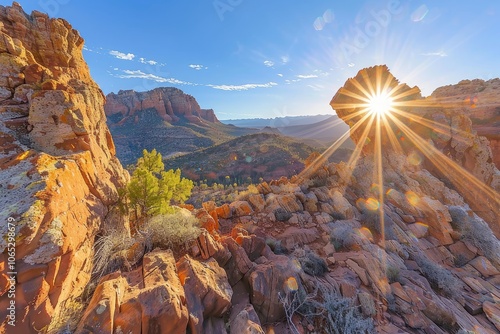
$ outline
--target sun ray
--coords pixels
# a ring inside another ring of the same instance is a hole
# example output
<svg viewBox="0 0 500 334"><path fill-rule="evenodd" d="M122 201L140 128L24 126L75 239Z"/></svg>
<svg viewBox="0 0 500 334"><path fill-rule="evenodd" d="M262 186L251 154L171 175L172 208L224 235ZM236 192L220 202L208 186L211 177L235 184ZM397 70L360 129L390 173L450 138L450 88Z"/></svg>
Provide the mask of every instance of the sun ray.
<svg viewBox="0 0 500 334"><path fill-rule="evenodd" d="M414 142L416 147L427 157L430 162L434 164L443 175L447 175L451 182L463 192L472 194L475 198L479 199L485 203L491 204L490 207L496 214L500 213L500 195L495 191L448 157L432 145L419 136L414 132L405 124L394 116L389 115L401 130ZM449 173L451 169L454 173Z"/></svg>

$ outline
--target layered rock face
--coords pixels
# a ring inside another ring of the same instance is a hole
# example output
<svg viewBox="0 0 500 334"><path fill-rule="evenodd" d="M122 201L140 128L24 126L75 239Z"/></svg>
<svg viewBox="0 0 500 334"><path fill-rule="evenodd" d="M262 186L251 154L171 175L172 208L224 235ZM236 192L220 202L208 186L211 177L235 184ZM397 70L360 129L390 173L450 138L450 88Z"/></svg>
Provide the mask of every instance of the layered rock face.
<svg viewBox="0 0 500 334"><path fill-rule="evenodd" d="M105 108L109 126L116 144L118 157L124 165L135 163L142 154L143 149L151 150L155 149L165 157L174 154L190 152L213 145L220 140L216 137L225 137L217 132L224 126L219 122L212 109L202 109L193 97L176 88L157 88L146 92L136 92L132 90L123 91L108 94L106 101ZM199 128L203 129L198 132Z"/></svg>
<svg viewBox="0 0 500 334"><path fill-rule="evenodd" d="M28 333L51 329L51 325L71 304L72 300L81 294L90 277L93 239L117 197L117 188L124 185L128 176L115 156L114 144L106 124L103 93L91 78L82 54L84 41L68 22L61 19L51 19L46 15L35 11L28 16L16 2L11 7L0 6L0 181L1 233L6 236L8 216L15 219L16 231L15 271L17 271L16 302L16 332ZM9 300L5 292L8 287L6 270L2 270L0 278L1 309L0 316L2 320L1 331L8 329L5 314ZM5 251L0 256L1 267L5 268L7 257ZM6 239L2 238L0 245L2 252L7 246ZM118 220L116 228L126 229L124 223Z"/></svg>
<svg viewBox="0 0 500 334"><path fill-rule="evenodd" d="M471 118L473 128L479 135L484 136L490 141L490 145L493 155L493 161L498 169L500 166L500 100L499 96L500 86L500 78L485 81L480 79L470 80L462 80L458 84L441 87L435 90L430 96L444 106L449 106L452 108L459 109L465 114Z"/></svg>
<svg viewBox="0 0 500 334"><path fill-rule="evenodd" d="M136 124L139 120L139 113L149 109L153 109L161 119L170 123L174 123L183 118L191 122L199 123L206 121L213 123L220 123L212 109L201 109L195 98L190 95L184 93L179 89L171 87L163 87L144 92L136 92L132 90L120 91L117 94L113 93L108 94L106 98L105 111L113 123L123 124L128 120L133 120Z"/></svg>

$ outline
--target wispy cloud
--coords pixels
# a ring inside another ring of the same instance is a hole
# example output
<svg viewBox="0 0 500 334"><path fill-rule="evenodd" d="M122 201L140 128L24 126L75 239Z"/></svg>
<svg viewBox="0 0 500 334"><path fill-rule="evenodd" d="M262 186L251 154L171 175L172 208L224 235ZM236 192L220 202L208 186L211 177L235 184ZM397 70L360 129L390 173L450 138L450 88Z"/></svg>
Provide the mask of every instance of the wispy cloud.
<svg viewBox="0 0 500 334"><path fill-rule="evenodd" d="M197 64L189 64L191 65L187 65L191 68L196 70L207 69L209 68L203 65Z"/></svg>
<svg viewBox="0 0 500 334"><path fill-rule="evenodd" d="M119 59L126 60L133 60L135 56L135 55L131 53L125 53L114 50L112 50L108 53L111 55Z"/></svg>
<svg viewBox="0 0 500 334"><path fill-rule="evenodd" d="M167 83L183 85L197 85L190 82L183 81L173 78L167 78L150 73L146 73L140 70L122 70L123 74L114 75L115 77L125 79L133 79L131 78L150 80L155 81L161 83Z"/></svg>
<svg viewBox="0 0 500 334"><path fill-rule="evenodd" d="M280 73L276 74L280 77L283 77L283 74Z"/></svg>
<svg viewBox="0 0 500 334"><path fill-rule="evenodd" d="M281 59L282 64L287 64L289 61L289 56L282 56Z"/></svg>
<svg viewBox="0 0 500 334"><path fill-rule="evenodd" d="M420 55L427 56L432 56L445 57L449 56L443 51L440 51L436 52L423 53Z"/></svg>
<svg viewBox="0 0 500 334"><path fill-rule="evenodd" d="M319 76L315 74L307 74L305 75L297 75L296 77L300 79L305 79L316 78Z"/></svg>
<svg viewBox="0 0 500 334"><path fill-rule="evenodd" d="M267 82L269 83L261 84L253 84L233 85L211 85L213 84L206 85L215 89L229 91L241 91L253 89L258 88L269 88L275 86L279 85L278 84L274 82Z"/></svg>
<svg viewBox="0 0 500 334"><path fill-rule="evenodd" d="M263 62L265 66L270 67L274 66L274 62L269 60L267 60Z"/></svg>
<svg viewBox="0 0 500 334"><path fill-rule="evenodd" d="M153 65L157 65L158 63L157 61L153 60L146 60L146 59L141 57L140 59L139 57L139 61L144 64Z"/></svg>

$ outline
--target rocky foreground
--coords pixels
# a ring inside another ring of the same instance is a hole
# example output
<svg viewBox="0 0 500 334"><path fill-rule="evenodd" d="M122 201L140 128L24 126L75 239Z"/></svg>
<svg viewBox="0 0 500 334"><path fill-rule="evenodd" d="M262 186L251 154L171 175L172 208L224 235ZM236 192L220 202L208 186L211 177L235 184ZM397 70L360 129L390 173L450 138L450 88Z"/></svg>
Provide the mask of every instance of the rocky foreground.
<svg viewBox="0 0 500 334"><path fill-rule="evenodd" d="M13 217L16 222L16 327L8 325L9 285L6 237L1 240L0 308L1 332L16 333L61 332L67 329L82 333L330 333L335 329L348 333L375 331L382 333L499 333L500 319L499 171L493 166L488 140L473 133L470 119L458 110L423 103L402 107L415 123L407 122L420 138L397 134L398 145L392 146L389 131L379 139L388 141L379 156L375 132L351 130L354 142L365 144L356 163L325 164L321 158L309 162L307 170L297 176L258 185L257 190L243 195L239 201L218 206L206 201L201 209L190 208L203 226L202 234L182 252L159 248L152 250L141 235L131 236L126 219L113 209L120 189L129 178L115 157L113 142L105 123L103 94L92 80L81 54L83 40L66 21L35 12L27 16L15 2L12 7L0 7L1 34L0 45L0 136L1 222ZM126 236L133 241L115 254L117 270L100 278L92 277L95 235L111 230ZM341 117L354 128L357 108L337 108L350 100L340 90L331 102ZM394 87L400 85L384 66L360 71L359 77L347 82L344 89L353 89L353 81L379 73ZM417 90L402 86L408 100L423 100ZM378 160L383 168L382 178L374 178ZM445 125L436 129L425 120L439 120ZM8 234L4 222L0 226L3 237ZM388 126L397 130L395 121Z"/></svg>
<svg viewBox="0 0 500 334"><path fill-rule="evenodd" d="M10 216L15 220L15 270L7 270L7 237L0 239L0 318L2 322L0 332L19 333L33 333L50 329L50 323L76 298L81 295L90 278L94 237L106 220L124 228L124 221L119 217L114 218L110 207L118 198L117 189L125 184L129 177L115 156L114 144L106 124L103 93L90 76L88 68L82 56L83 40L67 21L60 19L49 19L47 15L36 11L28 15L15 3L10 7L0 6L0 225L1 236L7 236L7 222ZM7 307L12 299L7 294L10 284L8 271L17 271L15 289L16 327L7 325Z"/></svg>

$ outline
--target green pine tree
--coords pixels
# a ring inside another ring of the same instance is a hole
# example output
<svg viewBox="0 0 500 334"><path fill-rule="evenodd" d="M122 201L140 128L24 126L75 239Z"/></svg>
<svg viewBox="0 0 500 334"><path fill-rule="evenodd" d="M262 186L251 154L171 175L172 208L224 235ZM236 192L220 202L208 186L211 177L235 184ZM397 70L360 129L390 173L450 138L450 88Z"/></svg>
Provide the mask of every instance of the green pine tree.
<svg viewBox="0 0 500 334"><path fill-rule="evenodd" d="M147 218L153 216L172 212L171 202L182 203L190 197L192 189L194 185L192 181L181 177L181 172L179 169L175 170L164 171L164 166L161 154L154 149L150 152L143 150L143 157L138 159L137 166L132 175L130 182L127 187L129 206L134 214L136 221L141 217Z"/></svg>

